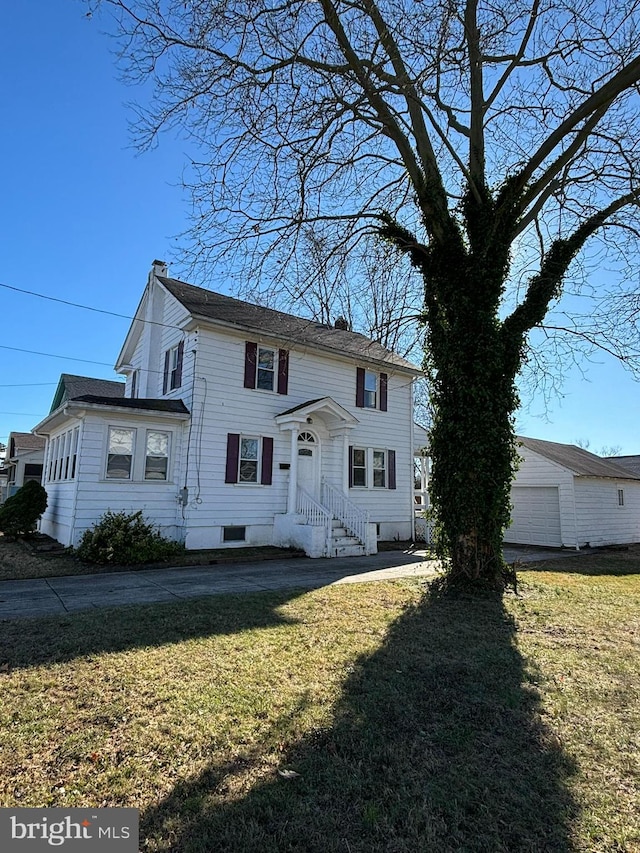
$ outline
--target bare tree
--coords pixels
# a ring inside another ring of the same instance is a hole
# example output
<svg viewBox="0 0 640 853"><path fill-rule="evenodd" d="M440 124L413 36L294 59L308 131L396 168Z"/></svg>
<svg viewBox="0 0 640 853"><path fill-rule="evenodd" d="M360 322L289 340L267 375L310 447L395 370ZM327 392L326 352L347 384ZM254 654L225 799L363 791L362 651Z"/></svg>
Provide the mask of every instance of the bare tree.
<svg viewBox="0 0 640 853"><path fill-rule="evenodd" d="M578 438L575 442L576 446L580 448L591 452L604 458L617 456L621 454L622 448L620 445L603 445L599 450L591 450L591 443L589 439Z"/></svg>
<svg viewBox="0 0 640 853"><path fill-rule="evenodd" d="M200 154L189 170L194 212L188 251L193 262L269 281L269 287L299 287L311 268L320 289L333 280L348 313L354 302L340 291L346 257L361 267L373 240L382 240L397 253L396 275L414 274L421 284L420 312L432 385L432 495L441 550L450 557L450 580L501 588L509 576L501 557L502 530L509 520L509 492L516 459L513 420L518 401L516 378L529 361L544 364L544 346L551 340L551 352L571 340L588 349L601 346L633 364L640 350L635 321L622 333L608 307L618 304L635 319L637 286L622 275L635 258L638 225L640 121L638 82L640 78L640 0L431 0L190 0L105 0L115 13L124 72L133 80L153 80L153 105L138 112L139 145L152 145L163 128L179 127L189 132ZM588 270L602 270L606 259L616 276L614 288L603 292L575 261L578 255ZM336 277L325 279L328 263Z"/></svg>

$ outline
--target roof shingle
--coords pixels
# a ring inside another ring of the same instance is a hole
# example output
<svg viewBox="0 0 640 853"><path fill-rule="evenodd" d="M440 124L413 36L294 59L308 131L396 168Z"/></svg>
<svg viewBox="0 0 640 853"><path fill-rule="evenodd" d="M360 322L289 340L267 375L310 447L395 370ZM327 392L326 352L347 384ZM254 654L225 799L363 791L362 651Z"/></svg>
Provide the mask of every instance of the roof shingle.
<svg viewBox="0 0 640 853"><path fill-rule="evenodd" d="M416 373L422 372L417 367L389 349L361 334L324 325L314 320L306 319L265 307L256 305L163 276L156 276L162 285L194 316L230 324L272 336L278 339L296 344L328 350Z"/></svg>
<svg viewBox="0 0 640 853"><path fill-rule="evenodd" d="M636 474L610 460L596 455L576 446L518 436L518 440L523 446L568 469L578 476L601 477L613 479L640 479L640 473Z"/></svg>

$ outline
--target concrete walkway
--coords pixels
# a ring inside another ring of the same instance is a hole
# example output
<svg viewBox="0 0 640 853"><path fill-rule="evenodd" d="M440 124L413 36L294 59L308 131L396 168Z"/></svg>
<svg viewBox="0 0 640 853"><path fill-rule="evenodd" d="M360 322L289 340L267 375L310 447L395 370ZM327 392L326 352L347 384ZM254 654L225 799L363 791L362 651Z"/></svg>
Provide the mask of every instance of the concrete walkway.
<svg viewBox="0 0 640 853"><path fill-rule="evenodd" d="M412 577L427 577L436 575L436 562L428 559L425 551L406 552L386 551L371 556L327 559L292 559L212 566L171 568L0 582L0 620L53 616L92 608L177 601L202 596L300 588L316 588L332 584L365 582ZM572 551L549 551L509 548L505 550L506 560L523 562L575 555Z"/></svg>

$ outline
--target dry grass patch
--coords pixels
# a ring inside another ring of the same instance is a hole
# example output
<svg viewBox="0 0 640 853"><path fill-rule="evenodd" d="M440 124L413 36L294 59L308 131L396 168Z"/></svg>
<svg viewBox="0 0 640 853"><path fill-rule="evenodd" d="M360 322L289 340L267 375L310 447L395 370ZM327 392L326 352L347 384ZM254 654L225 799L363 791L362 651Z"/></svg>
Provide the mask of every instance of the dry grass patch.
<svg viewBox="0 0 640 853"><path fill-rule="evenodd" d="M639 851L638 786L640 576L582 575L573 560L523 574L522 596L505 600L428 597L426 584L414 581L336 586L311 592L218 597L175 604L96 611L60 618L1 624L0 805L126 805L140 808L144 850L189 853L229 852L410 853L417 851Z"/></svg>

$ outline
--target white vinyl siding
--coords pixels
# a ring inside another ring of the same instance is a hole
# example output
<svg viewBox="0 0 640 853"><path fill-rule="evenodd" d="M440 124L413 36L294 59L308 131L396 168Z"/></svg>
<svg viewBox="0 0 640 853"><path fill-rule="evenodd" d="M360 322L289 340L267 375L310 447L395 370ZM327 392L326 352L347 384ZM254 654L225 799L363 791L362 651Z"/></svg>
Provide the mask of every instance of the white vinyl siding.
<svg viewBox="0 0 640 853"><path fill-rule="evenodd" d="M362 448L395 448L397 489L371 488L349 491L357 504L370 513L371 520L383 524L383 538L409 538L412 518L411 385L410 376L405 373L397 374L388 369L389 412L382 419L378 410L356 409L354 402L354 364L352 359L296 350L289 342L265 341L258 344L277 352L282 342L290 346L287 401L276 394L260 394L243 386L247 334L198 328L197 374L208 378L206 382L196 382L190 409L198 414L198 443L192 441L189 465L189 488L192 495L198 487L197 463L200 469L197 509L186 506L187 547L214 547L221 541L223 527L246 526L247 541L253 544L270 544L275 514L286 513L291 454L290 433L279 430L273 419L285 410L315 399L329 396L358 418L358 424L348 435L348 444ZM273 437L273 480L270 489L225 489L228 433ZM334 435L321 415L313 415L309 428L317 435L321 466L321 477L342 491L347 487L343 437Z"/></svg>

